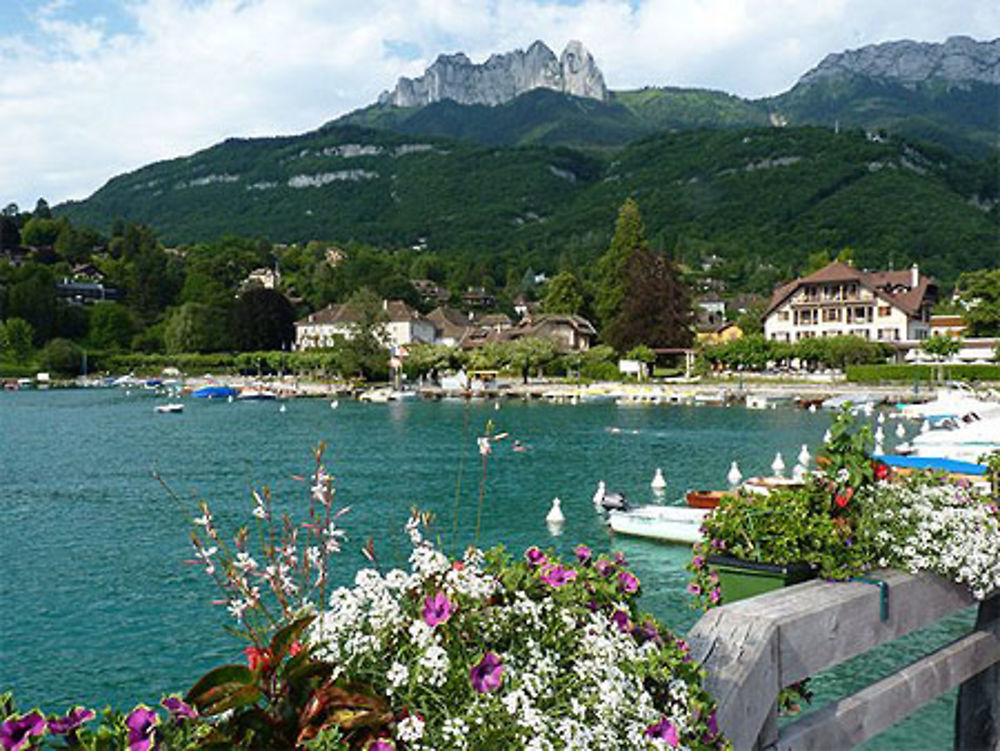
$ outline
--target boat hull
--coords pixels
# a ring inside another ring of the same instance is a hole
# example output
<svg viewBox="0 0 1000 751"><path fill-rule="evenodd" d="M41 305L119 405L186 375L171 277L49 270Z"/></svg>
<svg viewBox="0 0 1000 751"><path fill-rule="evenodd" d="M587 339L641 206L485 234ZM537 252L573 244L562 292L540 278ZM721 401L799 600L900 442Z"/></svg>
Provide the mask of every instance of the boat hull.
<svg viewBox="0 0 1000 751"><path fill-rule="evenodd" d="M673 543L693 544L702 538L701 525L709 510L695 508L656 506L649 506L627 511L611 511L607 519L612 530L619 534L648 538Z"/></svg>

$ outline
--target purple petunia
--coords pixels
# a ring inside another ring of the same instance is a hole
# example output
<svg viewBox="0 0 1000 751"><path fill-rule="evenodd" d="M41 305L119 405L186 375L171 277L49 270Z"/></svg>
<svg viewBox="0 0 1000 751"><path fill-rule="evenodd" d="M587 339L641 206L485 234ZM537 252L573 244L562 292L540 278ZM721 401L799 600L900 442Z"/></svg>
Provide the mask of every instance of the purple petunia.
<svg viewBox="0 0 1000 751"><path fill-rule="evenodd" d="M126 725L128 729L128 744L129 751L150 751L153 747L153 735L155 728L159 721L159 714L154 710L140 704L130 712L126 718Z"/></svg>
<svg viewBox="0 0 1000 751"><path fill-rule="evenodd" d="M578 574L577 570L570 569L566 569L555 563L544 568L541 575L542 581L554 588L558 588L570 582L576 578Z"/></svg>
<svg viewBox="0 0 1000 751"><path fill-rule="evenodd" d="M596 568L599 574L603 577L607 577L614 569L614 564L602 558L597 561Z"/></svg>
<svg viewBox="0 0 1000 751"><path fill-rule="evenodd" d="M703 556L695 555L692 560L692 566L695 568L701 568L704 564L705 561Z"/></svg>
<svg viewBox="0 0 1000 751"><path fill-rule="evenodd" d="M619 551L615 551L613 554L614 563L619 566L623 567L627 566L627 561L625 555Z"/></svg>
<svg viewBox="0 0 1000 751"><path fill-rule="evenodd" d="M670 721L666 717L662 717L660 721L648 727L645 732L646 737L653 739L664 740L671 747L677 747L679 744L679 737L676 729Z"/></svg>
<svg viewBox="0 0 1000 751"><path fill-rule="evenodd" d="M368 751L395 751L395 745L390 741L380 739L375 741L368 747Z"/></svg>
<svg viewBox="0 0 1000 751"><path fill-rule="evenodd" d="M32 743L31 738L46 733L46 723L41 713L37 710L33 710L27 714L12 717L4 721L0 727L0 745L7 751L20 751L29 747Z"/></svg>
<svg viewBox="0 0 1000 751"><path fill-rule="evenodd" d="M586 564L592 559L592 551L586 546L581 544L574 548L574 553L581 564Z"/></svg>
<svg viewBox="0 0 1000 751"><path fill-rule="evenodd" d="M638 578L628 571L621 571L618 576L618 586L621 591L627 594L632 594L638 591L640 584Z"/></svg>
<svg viewBox="0 0 1000 751"><path fill-rule="evenodd" d="M74 707L65 716L49 720L47 724L50 732L57 735L66 735L71 733L78 729L83 723L92 719L96 716L94 711L80 707Z"/></svg>
<svg viewBox="0 0 1000 751"><path fill-rule="evenodd" d="M633 635L640 644L649 641L660 644L662 640L659 632L655 625L649 622L643 622L633 628Z"/></svg>
<svg viewBox="0 0 1000 751"><path fill-rule="evenodd" d="M161 705L170 712L173 717L178 720L185 719L196 719L198 715L197 711L181 699L180 696L172 695L161 699Z"/></svg>
<svg viewBox="0 0 1000 751"><path fill-rule="evenodd" d="M426 624L433 627L446 622L450 617L454 611L454 607L443 592L439 591L434 595L430 595L426 597L423 611L423 617Z"/></svg>
<svg viewBox="0 0 1000 751"><path fill-rule="evenodd" d="M547 558L543 552L536 546L532 546L525 551L525 557L529 564L536 566L541 566L547 562Z"/></svg>
<svg viewBox="0 0 1000 751"><path fill-rule="evenodd" d="M692 582L687 585L687 591L691 594L696 596L700 595L702 591L701 587L697 583Z"/></svg>
<svg viewBox="0 0 1000 751"><path fill-rule="evenodd" d="M619 609L612 614L611 619L618 627L620 631L626 633L631 630L631 622L628 613Z"/></svg>
<svg viewBox="0 0 1000 751"><path fill-rule="evenodd" d="M470 680L475 690L481 694L497 690L501 685L504 667L498 655L492 652L486 652L478 664L472 667L470 671Z"/></svg>

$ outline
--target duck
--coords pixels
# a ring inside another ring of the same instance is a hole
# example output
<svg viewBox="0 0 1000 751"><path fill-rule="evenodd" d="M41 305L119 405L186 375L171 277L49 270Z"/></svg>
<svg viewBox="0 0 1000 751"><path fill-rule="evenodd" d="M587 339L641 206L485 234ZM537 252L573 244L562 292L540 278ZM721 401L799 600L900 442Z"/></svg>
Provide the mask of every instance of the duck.
<svg viewBox="0 0 1000 751"><path fill-rule="evenodd" d="M626 511L629 506L627 498L623 494L615 492L609 493L607 491L605 482L601 479L593 498L594 504L605 511L616 510Z"/></svg>

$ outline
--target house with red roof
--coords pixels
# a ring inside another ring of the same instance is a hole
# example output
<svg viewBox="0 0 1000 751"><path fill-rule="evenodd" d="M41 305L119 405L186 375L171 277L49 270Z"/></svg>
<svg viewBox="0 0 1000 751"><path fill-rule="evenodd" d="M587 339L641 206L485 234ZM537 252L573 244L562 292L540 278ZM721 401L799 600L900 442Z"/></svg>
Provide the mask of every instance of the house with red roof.
<svg viewBox="0 0 1000 751"><path fill-rule="evenodd" d="M835 262L809 275L775 289L764 316L764 335L769 340L794 342L809 338L851 335L886 342L918 341L928 338L931 332L931 309L937 301L938 289L932 279L920 273L916 264L909 270L877 272L861 270L840 262Z"/></svg>

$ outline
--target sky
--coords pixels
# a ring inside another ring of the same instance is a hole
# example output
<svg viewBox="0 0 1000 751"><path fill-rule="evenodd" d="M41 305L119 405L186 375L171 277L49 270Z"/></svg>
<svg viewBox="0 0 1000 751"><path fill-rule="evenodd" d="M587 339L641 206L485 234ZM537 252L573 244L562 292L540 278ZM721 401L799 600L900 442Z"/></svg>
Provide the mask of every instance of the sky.
<svg viewBox="0 0 1000 751"><path fill-rule="evenodd" d="M569 40L578 39L593 53L610 89L626 89L650 85L712 88L751 98L781 93L830 53L898 39L938 42L960 34L983 40L1000 37L1000 2L993 0L435 0L0 0L0 207L13 202L30 211L41 196L51 204L87 197L112 177L155 161L191 154L231 136L248 137L302 133L375 100L381 91L392 88L400 75L418 76L440 53L465 52L474 62L542 40L558 54Z"/></svg>

